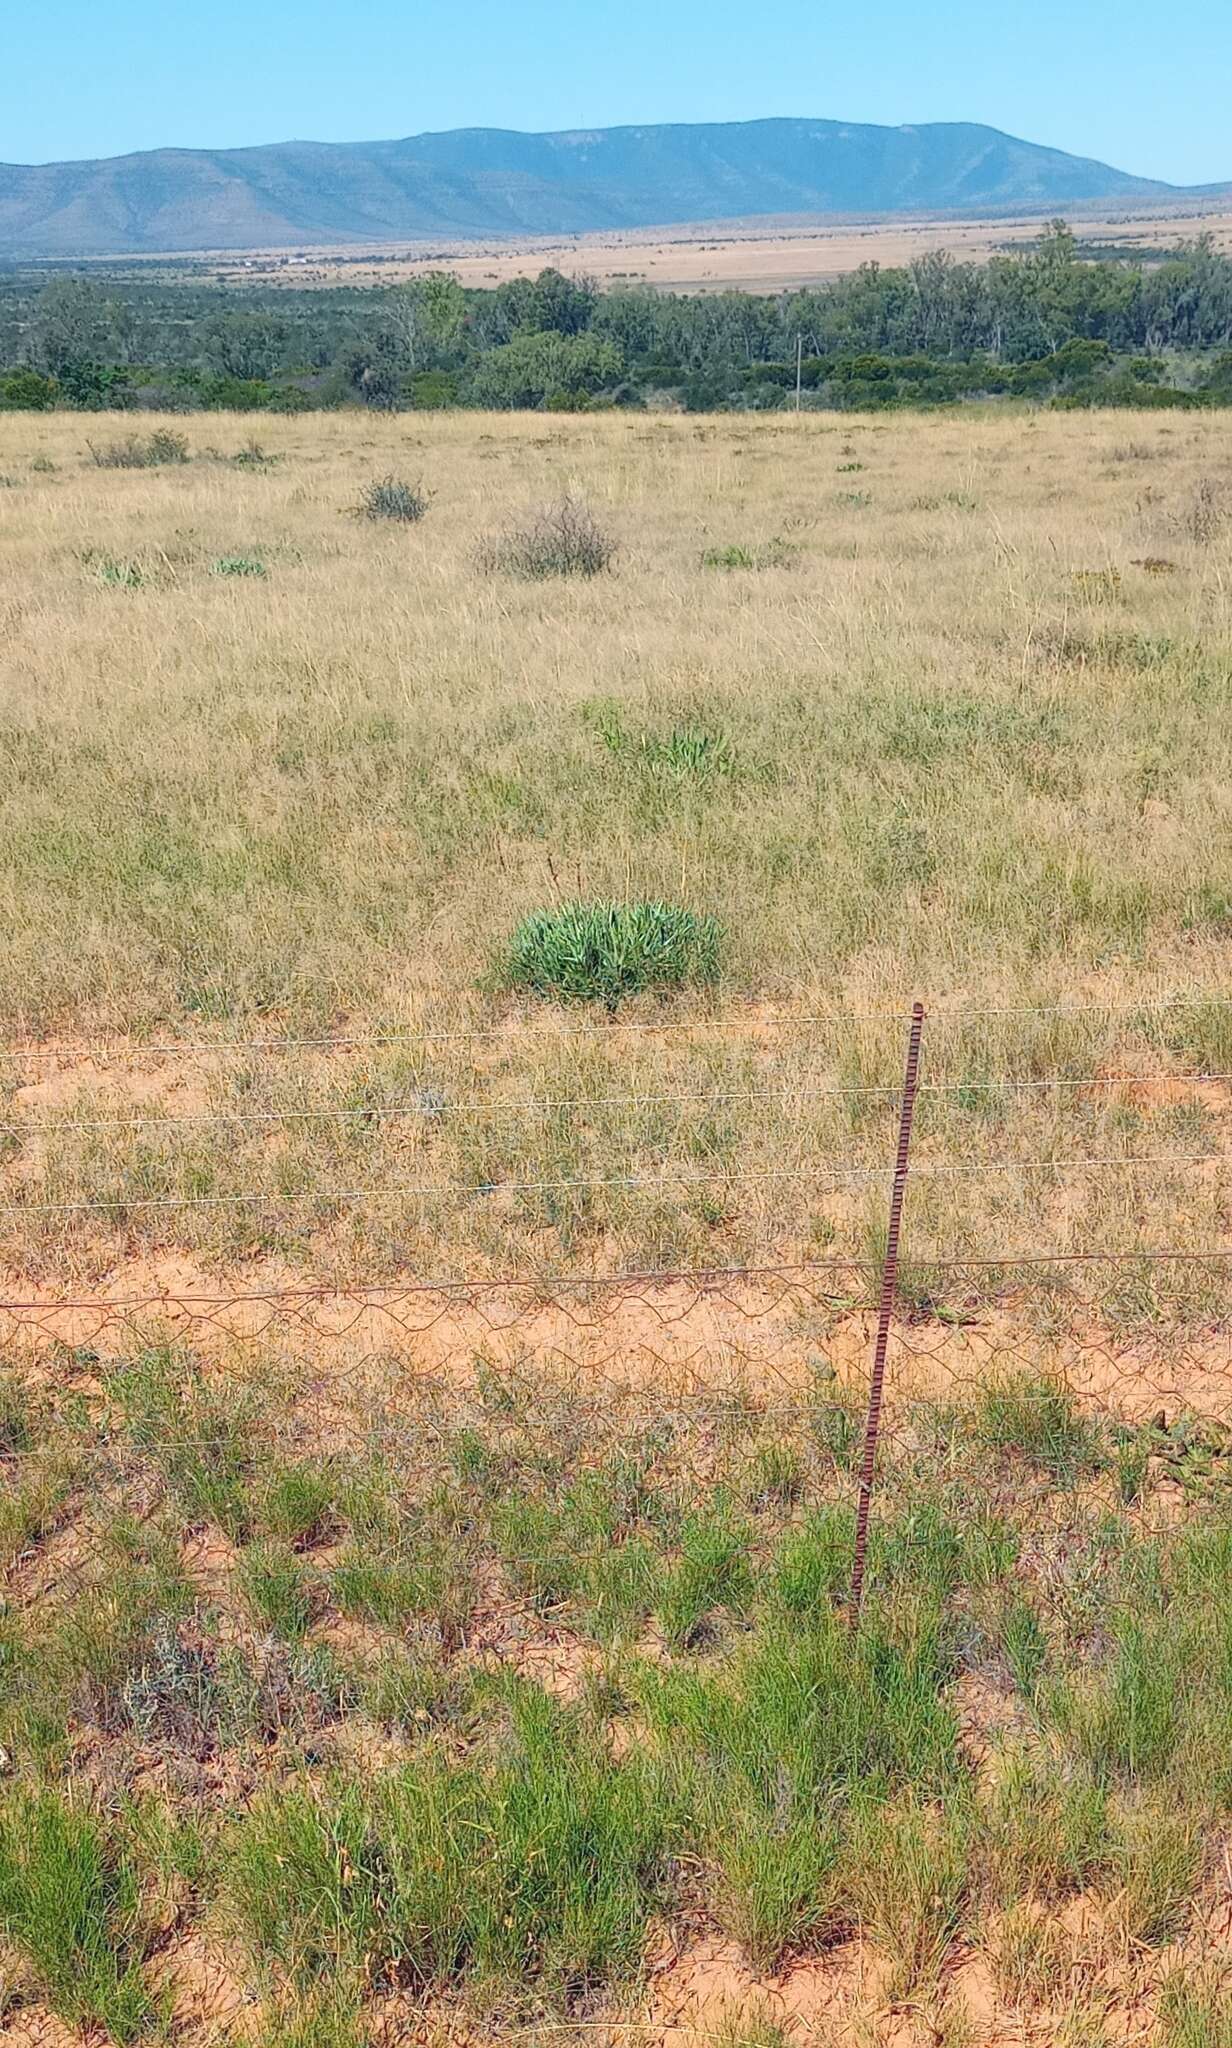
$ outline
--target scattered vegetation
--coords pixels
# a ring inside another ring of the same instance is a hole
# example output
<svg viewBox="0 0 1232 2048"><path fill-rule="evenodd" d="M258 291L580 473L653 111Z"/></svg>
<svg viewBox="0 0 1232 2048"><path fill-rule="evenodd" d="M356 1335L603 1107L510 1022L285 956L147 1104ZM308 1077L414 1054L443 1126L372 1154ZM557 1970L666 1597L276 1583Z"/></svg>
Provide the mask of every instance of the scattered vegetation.
<svg viewBox="0 0 1232 2048"><path fill-rule="evenodd" d="M936 1999L952 1959L982 1949L1007 2007L1048 2009L1063 1978L1085 2019L1120 1997L1108 1960L1135 1954L1127 2002L1156 1982L1164 2044L1199 2040L1221 2011L1219 1986L1177 1960L1218 1894L1227 1780L1229 1532L1213 1495L1165 1508L1163 1468L1150 1467L1132 1507L1109 1490L1119 1432L1102 1417L1065 1412L1027 1381L914 1416L887 1436L861 1628L848 1626L853 1480L827 1449L842 1390L814 1409L693 1397L668 1409L613 1391L600 1402L542 1374L457 1384L446 1402L393 1369L332 1409L328 1462L311 1456L311 1408L252 1387L227 1520L237 1539L204 1594L178 1568L202 1523L185 1442L167 1462L165 1401L211 1379L191 1357L151 1354L115 1368L96 1399L9 1391L7 1439L89 1474L68 1511L77 1573L5 1612L0 1710L0 1923L21 1997L124 2045L167 2025L158 1957L172 1899L176 1923L287 2025L314 2028L323 2012L386 2014L464 1997L473 2013L537 2022L633 1997L650 1940L720 1932L742 1949L755 1984L794 1959L864 1943L895 2000ZM436 1626L441 1560L459 1545L472 1598L457 1634ZM24 1585L51 1535L33 1534L10 1582Z"/></svg>
<svg viewBox="0 0 1232 2048"><path fill-rule="evenodd" d="M101 447L89 444L93 463L100 468L146 469L158 466L183 464L189 461L189 442L183 434L171 429L158 429L145 436L133 435Z"/></svg>

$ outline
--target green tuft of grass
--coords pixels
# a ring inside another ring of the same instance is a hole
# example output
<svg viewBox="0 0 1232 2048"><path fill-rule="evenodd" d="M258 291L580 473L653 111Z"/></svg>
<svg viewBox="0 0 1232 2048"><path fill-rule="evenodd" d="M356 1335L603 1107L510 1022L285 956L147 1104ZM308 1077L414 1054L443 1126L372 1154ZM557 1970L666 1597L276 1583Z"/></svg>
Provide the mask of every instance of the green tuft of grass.
<svg viewBox="0 0 1232 2048"><path fill-rule="evenodd" d="M1059 1485L1070 1484L1102 1463L1106 1451L1096 1424L1082 1413L1071 1390L1058 1381L1027 1375L995 1381L982 1391L974 1417L976 1439L997 1453L1021 1456Z"/></svg>
<svg viewBox="0 0 1232 2048"><path fill-rule="evenodd" d="M717 920L662 901L622 903L575 903L530 915L516 928L498 974L505 988L567 1002L599 1001L613 1012L621 1000L633 994L679 988L687 984L710 985L718 980L721 934Z"/></svg>
<svg viewBox="0 0 1232 2048"><path fill-rule="evenodd" d="M267 574L264 562L256 556L240 554L231 554L218 557L211 563L211 573L220 577L263 578Z"/></svg>
<svg viewBox="0 0 1232 2048"><path fill-rule="evenodd" d="M151 2022L155 2009L142 1971L139 1890L135 1871L119 1828L105 1825L90 1812L49 1789L34 1793L15 1791L0 1810L0 1927L28 1966L43 1997L68 2025L100 2028L118 2044L133 2041Z"/></svg>
<svg viewBox="0 0 1232 2048"><path fill-rule="evenodd" d="M266 1540L252 1545L242 1553L237 1571L240 1587L257 1623L272 1633L293 1641L303 1637L312 1619L312 1592L302 1562L290 1548L274 1540Z"/></svg>

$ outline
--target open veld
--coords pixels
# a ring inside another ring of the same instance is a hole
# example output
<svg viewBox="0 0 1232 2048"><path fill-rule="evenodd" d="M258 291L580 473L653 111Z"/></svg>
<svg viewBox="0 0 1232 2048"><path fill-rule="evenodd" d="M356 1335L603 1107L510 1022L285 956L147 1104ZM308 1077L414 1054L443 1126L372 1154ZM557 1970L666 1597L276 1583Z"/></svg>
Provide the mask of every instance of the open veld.
<svg viewBox="0 0 1232 2048"><path fill-rule="evenodd" d="M263 250L176 258L113 259L105 268L137 275L209 274L237 286L280 282L290 286L389 285L445 267L466 286L488 287L518 276L534 277L546 264L592 276L604 287L641 283L667 291L745 290L758 293L789 290L848 275L864 263L901 266L941 248L959 262L978 262L1035 242L1051 216L1017 211L1004 217L965 219L939 215L846 219L770 218L567 236L394 243L367 248ZM1152 208L1133 206L1111 212L1071 204L1064 209L1086 248L1149 257L1199 235L1209 235L1218 251L1232 248L1232 213L1223 197L1204 208L1191 200Z"/></svg>
<svg viewBox="0 0 1232 2048"><path fill-rule="evenodd" d="M287 418L14 415L0 420L0 1344L0 1769L0 2026L22 2048L98 2040L341 2048L357 2043L967 2044L1232 2041L1232 1494L1232 1219L1232 427L1220 416L973 409L914 418L326 414ZM595 1005L533 998L509 986L517 920L576 900L661 901L716 921L702 984ZM907 1011L929 1012L863 1620L843 1609ZM616 550L592 576L530 575L509 538L566 493Z"/></svg>

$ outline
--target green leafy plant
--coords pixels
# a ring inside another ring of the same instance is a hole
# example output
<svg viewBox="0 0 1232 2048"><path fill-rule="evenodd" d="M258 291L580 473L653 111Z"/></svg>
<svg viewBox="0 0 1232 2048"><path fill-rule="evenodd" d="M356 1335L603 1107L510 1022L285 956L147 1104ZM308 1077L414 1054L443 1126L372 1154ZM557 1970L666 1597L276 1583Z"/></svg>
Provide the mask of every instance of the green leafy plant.
<svg viewBox="0 0 1232 2048"><path fill-rule="evenodd" d="M623 903L573 903L526 917L515 931L497 976L503 987L563 1001L601 1001L613 1012L622 998L642 992L714 983L718 979L721 933L716 919L659 901Z"/></svg>
<svg viewBox="0 0 1232 2048"><path fill-rule="evenodd" d="M259 578L264 577L266 572L265 564L257 557L248 555L225 555L215 559L211 566L211 573L225 577L236 577Z"/></svg>

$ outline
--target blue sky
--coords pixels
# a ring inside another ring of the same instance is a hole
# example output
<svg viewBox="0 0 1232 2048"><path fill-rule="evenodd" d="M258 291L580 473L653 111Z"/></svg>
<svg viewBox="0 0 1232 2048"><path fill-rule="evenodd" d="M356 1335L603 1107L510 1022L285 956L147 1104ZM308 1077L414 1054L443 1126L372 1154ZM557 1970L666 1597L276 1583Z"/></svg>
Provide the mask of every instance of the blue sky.
<svg viewBox="0 0 1232 2048"><path fill-rule="evenodd" d="M474 124L533 129L796 114L881 122L970 119L1180 184L1232 178L1232 7L1227 0L973 0L771 0L471 0L326 4L326 0L214 0L207 6L132 0L63 0L55 7L14 6L5 25L0 87L0 161L33 162L169 145L218 147L291 138L371 139Z"/></svg>

